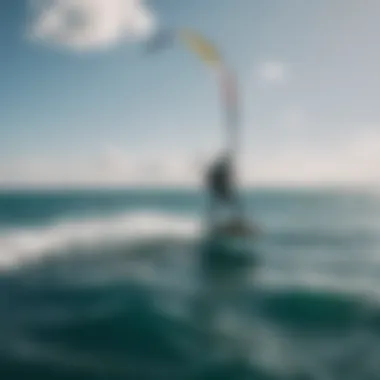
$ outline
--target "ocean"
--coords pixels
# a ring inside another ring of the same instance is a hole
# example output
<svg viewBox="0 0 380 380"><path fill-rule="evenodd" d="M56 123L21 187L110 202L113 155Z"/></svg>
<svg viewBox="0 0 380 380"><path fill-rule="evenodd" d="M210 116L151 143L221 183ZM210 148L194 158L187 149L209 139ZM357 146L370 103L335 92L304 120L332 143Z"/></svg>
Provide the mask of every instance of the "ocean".
<svg viewBox="0 0 380 380"><path fill-rule="evenodd" d="M32 379L47 380L82 379L270 379L371 380L380 379L380 195L372 191L341 189L262 189L243 193L246 215L261 227L262 233L251 245L250 251L258 263L248 271L246 282L231 304L217 315L220 325L220 336L213 335L209 346L193 313L197 298L204 286L197 261L202 244L206 199L200 192L187 190L136 190L22 191L0 193L0 379Z"/></svg>

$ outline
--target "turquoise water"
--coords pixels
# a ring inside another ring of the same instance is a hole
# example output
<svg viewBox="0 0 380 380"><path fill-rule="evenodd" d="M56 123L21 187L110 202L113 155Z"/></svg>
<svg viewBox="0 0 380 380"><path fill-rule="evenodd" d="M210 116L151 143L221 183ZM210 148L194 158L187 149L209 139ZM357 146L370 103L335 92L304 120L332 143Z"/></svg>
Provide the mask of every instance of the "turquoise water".
<svg viewBox="0 0 380 380"><path fill-rule="evenodd" d="M380 311L379 307L380 257L380 195L366 191L330 190L261 190L244 194L247 215L262 227L264 233L252 246L252 254L259 259L259 265L248 274L248 283L235 299L237 306L228 314L220 316L245 358L237 362L230 341L221 339L206 351L191 310L202 288L196 258L202 243L202 216L207 202L200 193L189 191L152 189L139 191L3 192L0 196L0 379L184 379L243 379L243 375L256 379L380 379Z"/></svg>

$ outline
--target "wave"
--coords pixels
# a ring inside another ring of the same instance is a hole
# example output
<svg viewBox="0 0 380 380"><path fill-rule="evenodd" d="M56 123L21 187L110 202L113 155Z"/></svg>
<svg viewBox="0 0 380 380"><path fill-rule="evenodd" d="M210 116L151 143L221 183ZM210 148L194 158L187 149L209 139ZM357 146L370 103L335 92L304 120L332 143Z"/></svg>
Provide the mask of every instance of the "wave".
<svg viewBox="0 0 380 380"><path fill-rule="evenodd" d="M201 348L202 342L193 334L196 321L175 317L166 310L145 302L142 289L123 287L106 289L89 297L88 290L77 290L63 289L52 297L57 290L41 289L41 293L48 293L48 297L41 296L42 301L38 305L44 312L63 303L61 291L66 291L66 309L77 312L72 318L59 321L55 319L50 323L36 321L20 330L21 334L13 337L0 351L0 364L2 356L6 358L6 363L18 368L27 365L33 369L52 368L58 373L70 372L65 378L87 374L89 378L100 373L107 374L109 378L133 378L139 374L151 379L156 379L158 374L167 371L169 376L164 378L178 378L189 377L194 362L205 363L200 359L209 359L221 349L227 359L235 351L243 350L245 359L252 370L252 378L270 378L277 379L294 378L337 379L350 378L354 379L377 378L379 367L379 308L373 308L365 319L361 314L362 304L359 300L323 292L312 295L305 292L266 293L259 297L252 294L243 301L249 307L245 314L223 315L224 329L232 338L227 345L223 338L217 340L213 349L206 353ZM213 363L224 374L223 358ZM110 297L119 300L113 308L109 306ZM150 373L148 368L154 368L157 373ZM136 292L134 302L130 291ZM82 307L82 313L78 313L78 305ZM29 319L30 313L21 313ZM61 298L53 304L51 300ZM241 378L236 374L233 378Z"/></svg>
<svg viewBox="0 0 380 380"><path fill-rule="evenodd" d="M63 249L68 249L72 247L95 247L100 245L114 244L126 242L148 241L165 238L188 238L196 236L199 226L196 220L171 214L148 212L140 212L136 213L127 213L122 215L104 218L99 218L59 221L47 226L31 228L15 229L0 234L0 268L8 268L40 259L47 255L56 253Z"/></svg>
<svg viewBox="0 0 380 380"><path fill-rule="evenodd" d="M10 287L0 276L0 331L2 338L0 345L0 363L8 378L22 377L26 371L39 378L55 378L49 371L60 374L62 379L95 378L102 374L108 378L134 378L141 373L147 378L183 378L193 370L185 366L211 355L211 351L203 356L202 344L194 339L196 323L190 316L194 292L188 298L187 287L197 290L197 280L186 259L194 252L192 246L201 232L199 219L167 213L139 212L109 217L59 221L43 227L10 230L0 237L1 266L5 271L32 262L37 262L36 269L52 255L57 265L52 265L51 277L45 266L33 284L30 278L30 266L20 272ZM266 252L258 244L256 253L261 257L261 264L251 275L252 285L242 296L244 311L234 316L222 315L222 323L245 352L253 378L376 379L380 369L380 313L376 293L379 288L377 276L369 277L367 271L343 274L330 269L332 262L337 261L341 251L333 257L323 256L323 267L317 254L283 251ZM138 262L135 266L125 265L132 253L139 252L147 242L156 253L172 247L171 266L163 267ZM227 378L222 361L215 364L216 378ZM128 281L131 269L139 278L138 283ZM69 282L62 281L58 274L69 273ZM275 240L278 231L273 232L266 240ZM216 345L228 351L230 346L222 343ZM367 261L365 267L373 268L373 261ZM176 254L182 249L186 255ZM361 256L363 262L370 258ZM148 373L152 367L155 373Z"/></svg>
<svg viewBox="0 0 380 380"><path fill-rule="evenodd" d="M58 262L59 273L55 269L54 276L65 273L71 280L75 278L95 284L131 276L131 267L125 264L129 257L140 254L148 247L150 252L165 252L170 245L174 254L170 257L175 261L179 250L185 251L186 255L181 255L182 262L176 262L164 271L157 267L145 266L133 267L133 276L138 276L151 283L174 285L169 280L176 276L175 286L179 288L187 279L191 284L193 273L184 257L191 256L195 249L188 249L186 242L194 243L199 237L201 232L201 224L198 218L173 213L163 212L142 211L130 212L114 216L80 219L60 220L45 226L8 230L0 234L0 270L7 271L34 263L38 264L51 257L57 258L68 257L70 252L75 254L64 262ZM378 298L380 290L378 276L380 268L377 255L351 254L347 252L322 250L315 244L313 239L306 239L310 245L304 250L295 245L291 251L286 245L278 244L279 236L293 238L294 230L273 231L264 237L264 244L258 243L255 252L260 258L260 267L252 273L252 285L278 289L303 288L325 290L342 293L364 294L369 297Z"/></svg>

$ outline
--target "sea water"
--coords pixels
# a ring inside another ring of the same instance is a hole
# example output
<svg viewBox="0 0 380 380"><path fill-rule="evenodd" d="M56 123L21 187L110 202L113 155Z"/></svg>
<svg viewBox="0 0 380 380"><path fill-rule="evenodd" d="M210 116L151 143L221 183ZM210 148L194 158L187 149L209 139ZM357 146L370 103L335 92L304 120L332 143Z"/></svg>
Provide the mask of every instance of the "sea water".
<svg viewBox="0 0 380 380"><path fill-rule="evenodd" d="M244 363L227 366L227 359L215 360L213 350L203 350L192 310L197 294L202 291L198 261L206 201L201 192L186 190L142 190L21 191L0 193L0 379L195 379L199 378L232 379L248 378L261 379L380 379L380 195L374 191L342 189L257 190L244 193L246 214L264 231L252 247L252 254L258 257L259 263L248 275L248 287L240 294L239 303L244 305L244 315L224 319L224 323L244 346ZM230 343L221 339L216 348L226 348Z"/></svg>

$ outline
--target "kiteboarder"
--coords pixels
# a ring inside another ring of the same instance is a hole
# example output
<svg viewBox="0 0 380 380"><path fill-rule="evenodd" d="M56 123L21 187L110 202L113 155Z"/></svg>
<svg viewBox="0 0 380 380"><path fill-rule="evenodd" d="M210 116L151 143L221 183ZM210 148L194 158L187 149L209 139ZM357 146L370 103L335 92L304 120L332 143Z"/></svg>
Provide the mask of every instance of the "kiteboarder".
<svg viewBox="0 0 380 380"><path fill-rule="evenodd" d="M255 235L260 232L257 226L250 225L246 220L244 213L243 205L238 193L236 179L232 156L228 151L218 158L211 166L206 174L206 187L210 196L209 219L209 226L212 230L216 230L223 234L239 236Z"/></svg>
<svg viewBox="0 0 380 380"><path fill-rule="evenodd" d="M211 226L217 225L220 221L220 213L226 210L230 212L226 215L230 221L233 220L235 225L242 219L242 214L235 183L232 160L228 154L224 154L211 166L206 175L206 186L210 195L210 220Z"/></svg>
<svg viewBox="0 0 380 380"><path fill-rule="evenodd" d="M215 212L215 208L218 204L231 206L232 202L234 198L234 187L232 182L231 169L231 161L229 157L223 154L210 168L207 174L206 185L210 193L212 204L211 212L214 213Z"/></svg>

